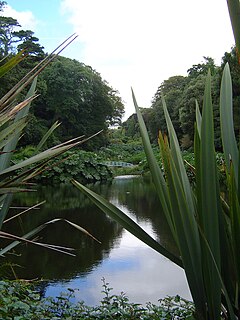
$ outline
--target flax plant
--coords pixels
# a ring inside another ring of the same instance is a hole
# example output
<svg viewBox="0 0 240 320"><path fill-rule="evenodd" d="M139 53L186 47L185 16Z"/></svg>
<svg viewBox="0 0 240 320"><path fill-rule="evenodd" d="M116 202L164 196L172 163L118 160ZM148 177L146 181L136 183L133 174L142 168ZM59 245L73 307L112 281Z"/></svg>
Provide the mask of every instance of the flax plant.
<svg viewBox="0 0 240 320"><path fill-rule="evenodd" d="M187 175L176 134L170 118L164 98L162 97L163 107L168 129L168 137L159 133L159 142L160 152L164 167L164 174L160 169L152 150L146 128L133 92L133 99L137 114L143 143L154 183L160 200L163 211L167 219L173 239L178 247L179 255L175 256L150 236L139 226L122 212L104 199L76 181L72 183L86 194L96 205L145 243L184 269L195 306L195 319L236 319L239 315L239 283L240 269L238 244L240 239L240 213L238 181L239 153L233 129L231 79L229 67L227 64L222 77L220 104L222 139L226 163L226 172L228 184L228 204L221 198L219 184L214 145L213 112L211 98L211 76L209 72L206 80L202 116L196 102L196 120L194 145L196 184L192 186Z"/></svg>
<svg viewBox="0 0 240 320"><path fill-rule="evenodd" d="M239 251L240 235L240 198L239 145L234 132L232 105L232 85L229 65L226 64L222 78L220 94L220 111L221 135L226 167L227 188L225 200L221 198L214 143L213 111L211 97L211 76L209 72L206 82L203 105L201 115L197 101L196 105L196 119L194 141L195 170L196 182L192 186L187 175L176 134L170 118L164 98L162 97L163 108L168 130L168 137L159 132L159 148L164 167L164 172L161 171L153 153L145 125L133 92L133 101L135 106L144 147L152 176L161 204L161 209L165 215L171 231L172 239L177 245L179 252L177 256L170 252L151 237L139 226L122 212L104 199L76 181L72 181L74 185L89 197L95 204L129 231L149 246L169 259L184 269L195 306L194 318L199 319L240 319L240 291L239 287L240 275L240 255ZM227 0L239 61L240 43L240 0Z"/></svg>

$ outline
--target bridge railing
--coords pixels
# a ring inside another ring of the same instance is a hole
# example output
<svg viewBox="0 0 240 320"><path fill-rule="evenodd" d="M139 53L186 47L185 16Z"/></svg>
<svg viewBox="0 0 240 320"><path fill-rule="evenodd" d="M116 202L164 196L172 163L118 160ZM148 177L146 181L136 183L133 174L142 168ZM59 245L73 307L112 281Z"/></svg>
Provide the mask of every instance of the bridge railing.
<svg viewBox="0 0 240 320"><path fill-rule="evenodd" d="M102 163L105 165L111 167L130 167L135 166L131 163L120 161L106 161Z"/></svg>

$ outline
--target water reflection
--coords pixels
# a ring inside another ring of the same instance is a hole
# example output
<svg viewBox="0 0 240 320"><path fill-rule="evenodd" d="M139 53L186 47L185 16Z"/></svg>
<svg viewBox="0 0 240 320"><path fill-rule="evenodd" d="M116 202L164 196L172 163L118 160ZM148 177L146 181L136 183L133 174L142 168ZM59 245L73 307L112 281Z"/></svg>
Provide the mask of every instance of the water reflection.
<svg viewBox="0 0 240 320"><path fill-rule="evenodd" d="M16 250L19 257L11 256L7 259L20 265L15 271L19 278L25 278L29 279L38 278L49 279L42 286L42 290L48 295L54 296L67 287L78 288L77 299L84 300L89 304L95 305L102 297L101 278L105 277L117 294L125 290L132 301L142 303L149 301L155 302L163 296L179 294L186 298L190 298L190 296L182 270L135 238L116 223L107 217L73 186L64 186L57 188L40 188L37 193L26 194L16 198L16 205L29 206L46 199L47 202L42 209L25 216L17 223L10 222L8 226L15 234L22 231L27 232L37 225L56 217L62 217L81 225L102 241L101 245L81 234L62 222L57 225L52 225L41 234L44 242L73 247L77 249L75 258L63 255L30 245L19 246ZM161 209L153 186L149 181L145 181L141 178L124 178L114 179L111 183L91 185L91 189L104 196L133 218L148 232L160 240L162 244L175 251L175 246L170 241L169 229L161 214Z"/></svg>

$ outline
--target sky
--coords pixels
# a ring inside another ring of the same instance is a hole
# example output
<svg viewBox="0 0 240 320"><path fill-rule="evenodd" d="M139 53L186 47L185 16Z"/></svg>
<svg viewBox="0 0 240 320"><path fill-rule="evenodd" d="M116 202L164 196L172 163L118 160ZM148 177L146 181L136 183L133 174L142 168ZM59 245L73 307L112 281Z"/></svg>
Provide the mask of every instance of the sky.
<svg viewBox="0 0 240 320"><path fill-rule="evenodd" d="M221 59L225 52L229 52L234 44L226 0L140 0L7 0L8 6L5 10L4 15L16 18L24 29L29 29L35 32L46 52L50 52L75 31L79 37L61 54L67 57L72 58L91 66L115 89L117 89L125 104L125 120L134 112L134 108L131 96L131 86L134 91L140 107L151 107L151 101L159 86L162 82L172 76L179 75L187 75L187 70L193 65L204 61L203 56L209 56L215 59L217 65L221 64Z"/></svg>

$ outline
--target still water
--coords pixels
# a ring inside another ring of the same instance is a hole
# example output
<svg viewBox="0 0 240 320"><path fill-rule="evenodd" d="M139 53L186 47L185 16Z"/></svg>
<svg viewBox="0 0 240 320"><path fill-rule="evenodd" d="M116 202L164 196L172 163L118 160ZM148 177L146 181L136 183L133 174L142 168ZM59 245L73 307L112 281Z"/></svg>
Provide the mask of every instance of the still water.
<svg viewBox="0 0 240 320"><path fill-rule="evenodd" d="M31 245L21 245L15 249L15 254L7 256L10 262L16 264L14 270L18 278L33 279L47 279L42 284L42 292L47 296L56 296L67 288L79 289L76 293L76 300L83 300L90 305L96 305L103 298L101 280L103 276L113 289L112 294L118 294L124 291L132 302L144 304L149 301L157 304L157 300L166 296L178 294L187 299L191 298L184 273L181 269L134 237L119 225L107 217L73 186L66 185L53 187L41 187L37 192L18 196L15 200L15 205L24 206L30 206L45 199L47 203L42 206L40 210L36 210L19 219L17 223L9 222L6 228L16 234L21 232L25 233L40 224L57 217L67 219L85 228L101 241L101 245L62 222L50 226L41 233L41 242L71 247L75 248L76 257L71 257ZM153 186L149 180L134 176L116 177L112 182L90 185L89 187L106 198L130 216L156 239L173 251L175 247L171 242L167 225L161 213L160 206Z"/></svg>

